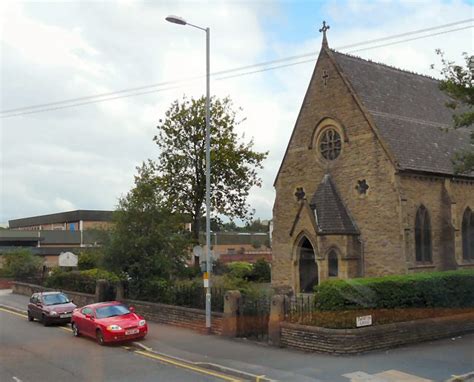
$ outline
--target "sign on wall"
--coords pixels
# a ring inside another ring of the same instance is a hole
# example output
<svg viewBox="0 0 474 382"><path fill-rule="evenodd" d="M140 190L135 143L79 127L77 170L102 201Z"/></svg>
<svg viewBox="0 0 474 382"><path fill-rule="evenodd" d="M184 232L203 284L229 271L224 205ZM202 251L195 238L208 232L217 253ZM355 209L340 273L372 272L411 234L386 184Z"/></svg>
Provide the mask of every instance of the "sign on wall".
<svg viewBox="0 0 474 382"><path fill-rule="evenodd" d="M370 315L366 315L368 316L361 316L356 318L356 325L357 327L368 326L372 325L372 316Z"/></svg>
<svg viewBox="0 0 474 382"><path fill-rule="evenodd" d="M63 252L59 255L58 264L59 266L66 267L77 267L78 263L78 256L71 252Z"/></svg>

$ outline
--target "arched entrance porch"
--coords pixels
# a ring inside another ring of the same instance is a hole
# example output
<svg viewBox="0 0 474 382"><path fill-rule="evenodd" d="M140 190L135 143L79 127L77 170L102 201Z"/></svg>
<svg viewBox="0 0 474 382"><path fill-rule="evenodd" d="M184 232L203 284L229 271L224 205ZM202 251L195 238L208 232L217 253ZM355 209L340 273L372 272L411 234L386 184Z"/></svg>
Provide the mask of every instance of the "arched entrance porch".
<svg viewBox="0 0 474 382"><path fill-rule="evenodd" d="M315 253L312 245L310 241L304 236L303 236L299 242L297 254L298 256L299 289L299 293L312 293L314 288L318 283L318 267L315 258Z"/></svg>

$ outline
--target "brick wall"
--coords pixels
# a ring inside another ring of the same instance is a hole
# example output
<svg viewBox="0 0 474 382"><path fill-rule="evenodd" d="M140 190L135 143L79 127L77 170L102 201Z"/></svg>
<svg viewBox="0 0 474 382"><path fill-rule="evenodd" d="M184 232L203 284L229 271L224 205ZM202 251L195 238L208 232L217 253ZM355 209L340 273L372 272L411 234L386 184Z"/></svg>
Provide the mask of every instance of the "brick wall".
<svg viewBox="0 0 474 382"><path fill-rule="evenodd" d="M474 330L474 313L466 313L461 315L420 320L354 329L331 329L281 322L280 326L281 334L281 346L312 352L322 352L338 354L350 354L394 347L414 343L455 336Z"/></svg>
<svg viewBox="0 0 474 382"><path fill-rule="evenodd" d="M202 332L206 332L205 323L205 311L203 310L170 305L132 300L124 300L126 303L135 307L137 312L142 315L147 319L155 322L193 329ZM211 322L212 326L211 331L214 334L222 334L222 313L213 312Z"/></svg>

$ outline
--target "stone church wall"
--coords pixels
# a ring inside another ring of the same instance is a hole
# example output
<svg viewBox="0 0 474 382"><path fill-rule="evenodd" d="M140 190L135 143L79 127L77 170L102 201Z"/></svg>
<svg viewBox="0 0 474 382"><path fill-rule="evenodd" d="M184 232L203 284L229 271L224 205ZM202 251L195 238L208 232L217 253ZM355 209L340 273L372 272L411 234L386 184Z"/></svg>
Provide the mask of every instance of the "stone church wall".
<svg viewBox="0 0 474 382"><path fill-rule="evenodd" d="M361 245L364 263L359 271L368 276L403 273L406 268L401 249L402 238L400 227L400 206L394 167L381 144L354 99L352 95L325 52L323 51L319 58L282 166L276 182L276 198L273 211L274 215L272 281L275 286L289 285L295 287L297 274L294 249L294 242L298 234L303 230L314 233L314 228L308 223L299 222L294 234L289 236L300 205L294 194L297 187L303 187L309 202L326 172L330 174L343 201L361 232ZM315 144L315 128L324 117L332 117L342 130L345 138L340 156L336 160L328 162L322 159ZM365 179L369 186L366 195L360 195L356 189L357 181ZM316 253L321 272L324 267L325 253ZM323 71L328 72L329 76L325 87L322 80Z"/></svg>
<svg viewBox="0 0 474 382"><path fill-rule="evenodd" d="M461 230L463 213L468 206L474 205L474 182L462 181L452 181L446 178L422 175L402 175L400 182L406 205L404 209L405 232L404 245L408 272L443 270L454 269L464 266L471 266L462 261L462 241ZM415 253L415 220L417 210L422 203L429 212L431 226L432 264L421 264L416 262Z"/></svg>

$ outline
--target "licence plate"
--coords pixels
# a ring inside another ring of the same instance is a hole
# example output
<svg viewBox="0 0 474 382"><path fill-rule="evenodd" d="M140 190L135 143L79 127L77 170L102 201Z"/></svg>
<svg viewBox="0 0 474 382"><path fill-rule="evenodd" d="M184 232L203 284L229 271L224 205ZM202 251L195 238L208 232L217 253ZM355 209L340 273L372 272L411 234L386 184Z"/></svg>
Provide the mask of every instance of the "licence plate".
<svg viewBox="0 0 474 382"><path fill-rule="evenodd" d="M126 330L125 333L125 335L131 335L139 333L139 329L129 329L131 330Z"/></svg>
<svg viewBox="0 0 474 382"><path fill-rule="evenodd" d="M60 318L68 318L72 317L72 314L68 313L70 314L62 314L61 313Z"/></svg>

